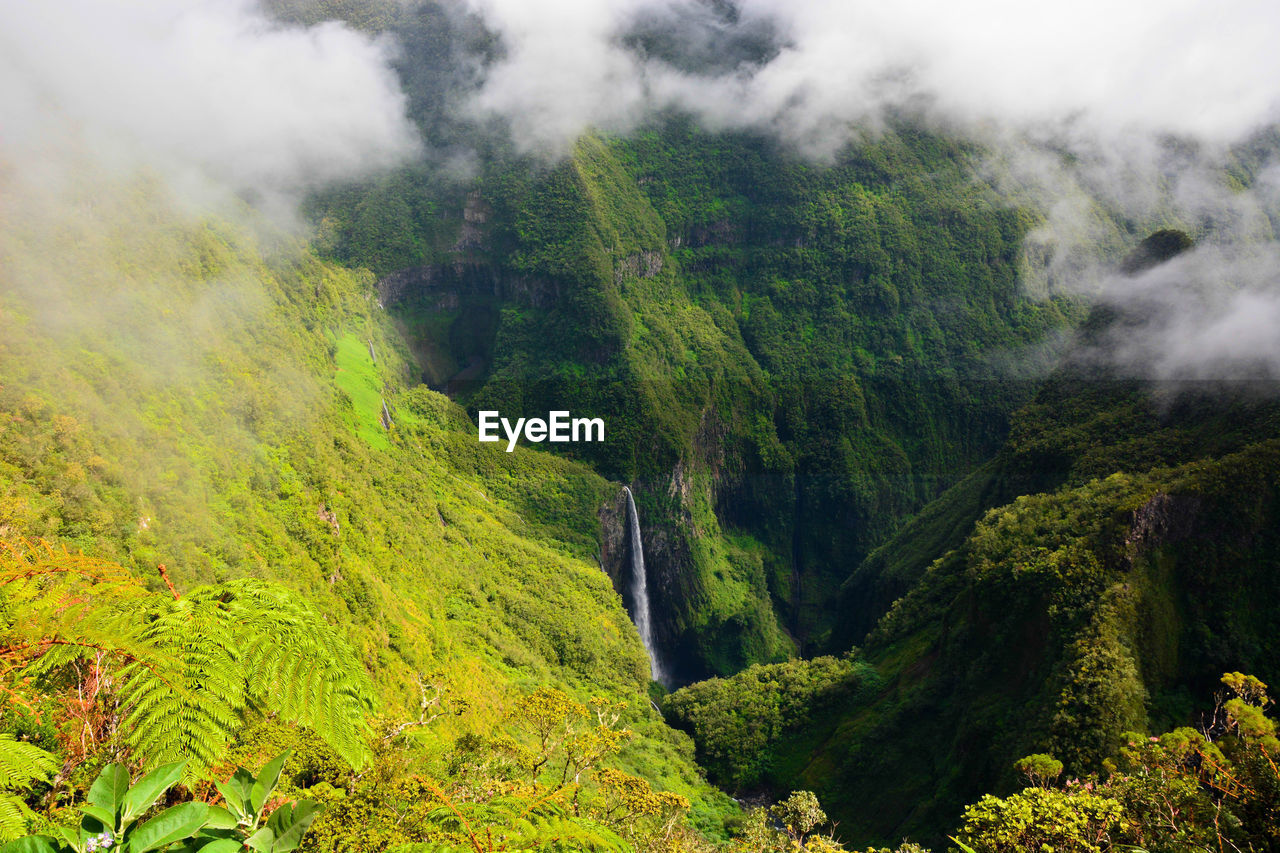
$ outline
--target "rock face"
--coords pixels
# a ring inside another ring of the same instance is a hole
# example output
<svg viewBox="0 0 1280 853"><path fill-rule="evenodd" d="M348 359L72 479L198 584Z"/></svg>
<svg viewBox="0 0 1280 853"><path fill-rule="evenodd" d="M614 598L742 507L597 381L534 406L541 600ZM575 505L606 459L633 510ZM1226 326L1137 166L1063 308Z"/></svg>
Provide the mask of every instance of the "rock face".
<svg viewBox="0 0 1280 853"><path fill-rule="evenodd" d="M526 308L548 309L561 299L561 284L553 279L518 274L489 262L458 257L453 262L405 269L383 277L377 284L382 307L397 309L424 382L434 389L455 397L481 385L494 362L493 350L503 305L514 305ZM416 322L423 332L412 327Z"/></svg>
<svg viewBox="0 0 1280 853"><path fill-rule="evenodd" d="M625 596L627 584L628 558L626 500L625 493L620 490L613 498L602 505L598 512L601 530L601 545L599 559L601 567L609 577L616 591Z"/></svg>
<svg viewBox="0 0 1280 853"><path fill-rule="evenodd" d="M401 270L383 277L376 283L383 307L412 305L429 310L450 311L459 309L469 301L480 299L504 300L535 308L549 308L559 300L561 295L559 283L549 279L516 274L487 262L458 259L450 264L438 264Z"/></svg>
<svg viewBox="0 0 1280 853"><path fill-rule="evenodd" d="M477 191L469 192L463 211L463 219L458 239L453 247L453 251L459 252L474 251L484 251L488 249L487 226L493 210Z"/></svg>
<svg viewBox="0 0 1280 853"><path fill-rule="evenodd" d="M661 652L667 674L676 684L706 676L703 663L694 653L691 632L696 632L693 612L704 591L696 584L696 573L690 569L693 560L687 539L689 535L688 518L682 526L667 520L649 521L642 514L640 519L648 581L653 642ZM600 565L623 600L628 613L635 614L626 495L621 490L598 510L601 532ZM673 484L679 480L678 471L673 477Z"/></svg>
<svg viewBox="0 0 1280 853"><path fill-rule="evenodd" d="M1160 493L1155 495L1133 512L1132 522L1124 542L1142 548L1149 548L1180 541L1193 533L1201 501L1193 496L1180 496Z"/></svg>
<svg viewBox="0 0 1280 853"><path fill-rule="evenodd" d="M621 285L628 278L639 278L644 279L651 278L659 274L663 268L663 260L660 252L652 251L643 251L626 257L616 264L614 274L615 284Z"/></svg>
<svg viewBox="0 0 1280 853"><path fill-rule="evenodd" d="M662 653L675 683L685 683L705 674L700 661L689 654L694 650L688 635L692 620L692 611L698 604L701 591L693 588L692 556L689 550L685 532L677 529L674 525L665 524L641 529L645 544L654 641Z"/></svg>

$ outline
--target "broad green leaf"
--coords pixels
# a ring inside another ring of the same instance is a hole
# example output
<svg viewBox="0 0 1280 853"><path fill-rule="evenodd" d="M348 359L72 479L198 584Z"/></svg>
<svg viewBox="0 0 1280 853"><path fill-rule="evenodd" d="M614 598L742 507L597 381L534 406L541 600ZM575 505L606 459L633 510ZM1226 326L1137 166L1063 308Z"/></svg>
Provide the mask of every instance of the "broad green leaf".
<svg viewBox="0 0 1280 853"><path fill-rule="evenodd" d="M146 851L155 850L192 835L203 826L209 810L207 803L193 801L170 807L134 830L130 837L130 853L146 853Z"/></svg>
<svg viewBox="0 0 1280 853"><path fill-rule="evenodd" d="M225 839L218 839L199 848L199 853L235 853L243 848L243 844L239 838L227 838Z"/></svg>
<svg viewBox="0 0 1280 853"><path fill-rule="evenodd" d="M55 840L47 836L28 836L9 842L0 847L0 853L58 853Z"/></svg>
<svg viewBox="0 0 1280 853"><path fill-rule="evenodd" d="M238 768L231 778L224 784L235 792L238 804L246 816L252 819L255 815L250 806L251 792L256 780L252 773L244 768Z"/></svg>
<svg viewBox="0 0 1280 853"><path fill-rule="evenodd" d="M89 804L81 804L77 808L91 820L102 828L94 830L93 827L85 827L95 833L100 833L102 829L115 830L115 815L107 809L97 805Z"/></svg>
<svg viewBox="0 0 1280 853"><path fill-rule="evenodd" d="M227 809L239 819L247 819L248 815L244 807L244 801L238 788L230 779L227 783L215 782L216 788L222 795L227 805Z"/></svg>
<svg viewBox="0 0 1280 853"><path fill-rule="evenodd" d="M206 828L217 829L231 829L239 826L239 817L227 809L217 806L211 806L205 824Z"/></svg>
<svg viewBox="0 0 1280 853"><path fill-rule="evenodd" d="M277 784L284 764L291 754L291 750L287 750L263 766L259 773L251 792L250 801L250 807L254 815L258 815Z"/></svg>
<svg viewBox="0 0 1280 853"><path fill-rule="evenodd" d="M73 848L78 848L83 846L83 840L88 837L84 830L78 831L59 826L54 826L50 829L67 846Z"/></svg>
<svg viewBox="0 0 1280 853"><path fill-rule="evenodd" d="M166 791L181 778L186 762L182 761L162 766L145 775L122 798L122 822L126 825L151 808Z"/></svg>
<svg viewBox="0 0 1280 853"><path fill-rule="evenodd" d="M111 813L113 817L119 813L122 801L129 789L130 781L129 773L122 764L110 764L104 768L92 785L87 796L88 801L92 804L105 809Z"/></svg>
<svg viewBox="0 0 1280 853"><path fill-rule="evenodd" d="M244 845L261 853L272 853L275 837L273 830L267 827L263 827L251 835L244 841Z"/></svg>
<svg viewBox="0 0 1280 853"><path fill-rule="evenodd" d="M276 838L273 848L273 853L288 853L299 846L306 831L323 810L323 806L313 801L303 800L292 807L287 806L277 810L272 816ZM287 810L288 814L277 823L273 820L277 815Z"/></svg>

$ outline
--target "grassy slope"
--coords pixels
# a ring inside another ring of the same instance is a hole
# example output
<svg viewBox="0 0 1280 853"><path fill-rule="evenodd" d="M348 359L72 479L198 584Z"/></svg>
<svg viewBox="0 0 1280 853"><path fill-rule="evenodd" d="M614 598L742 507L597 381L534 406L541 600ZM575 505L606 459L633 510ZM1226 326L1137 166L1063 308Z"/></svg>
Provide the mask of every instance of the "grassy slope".
<svg viewBox="0 0 1280 853"><path fill-rule="evenodd" d="M823 645L839 611L833 606L840 581L895 525L996 451L1010 411L1026 400L1031 388L993 372L990 356L1032 342L1069 320L1070 304L1027 300L1017 284L1020 240L1034 218L1005 205L971 178L972 149L907 127L854 147L832 167L816 166L750 135L708 134L675 120L622 140L583 139L569 161L543 172L518 163L490 163L478 189L491 208L484 249L437 253L436 261L482 262L509 280L552 282L557 297L534 304L516 294L501 305L485 385L466 405L533 415L557 406L608 414L609 441L566 450L603 473L635 484L651 541L669 545L654 565L672 564L660 588L659 629L668 647L684 650L687 674L730 673L754 661L777 659L794 648L784 629L811 649ZM432 339L414 347L436 366L451 334L445 314L410 304L403 309L407 325ZM400 206L371 191L356 210L330 209L328 220L350 251L359 219L381 212L398 223Z"/></svg>
<svg viewBox="0 0 1280 853"><path fill-rule="evenodd" d="M647 669L637 634L592 556L598 547L596 509L616 489L579 463L522 450L510 455L477 445L465 415L444 397L406 383L406 355L387 316L376 306L369 276L322 263L289 240L271 245L224 221L186 221L154 186L87 184L70 205L48 210L38 198L17 195L0 229L0 529L54 540L119 561L156 585L156 564L168 564L179 586L240 575L270 578L298 590L348 633L380 686L389 712L417 701L412 672L435 673L464 714L444 716L424 737L428 752L498 720L514 696L539 684L558 684L580 696L602 693L629 701L628 723L643 733L625 759L659 785L687 793L705 815L724 809L724 800L701 783L688 744L655 720L645 697ZM377 418L385 397L395 428L384 432Z"/></svg>

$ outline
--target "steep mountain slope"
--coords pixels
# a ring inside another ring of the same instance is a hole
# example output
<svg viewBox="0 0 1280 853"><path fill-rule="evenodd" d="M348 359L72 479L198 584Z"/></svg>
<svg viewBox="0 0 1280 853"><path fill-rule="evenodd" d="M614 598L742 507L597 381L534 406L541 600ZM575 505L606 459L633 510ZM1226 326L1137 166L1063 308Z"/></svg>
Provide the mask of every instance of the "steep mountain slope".
<svg viewBox="0 0 1280 853"><path fill-rule="evenodd" d="M592 555L599 549L597 509L617 489L580 464L522 450L510 455L476 444L464 413L442 396L406 381L405 354L388 317L378 308L371 276L322 262L290 238L217 219L191 219L157 184L113 182L94 174L58 201L13 181L0 234L0 531L43 538L117 561L162 590L157 565L164 564L180 590L202 583L246 576L276 581L300 593L349 637L382 694L382 712L395 718L419 707L419 677L436 686L450 711L416 736L421 748L437 756L466 734L485 733L505 718L516 698L538 686L557 685L580 697L601 695L628 703L623 722L642 734L620 759L656 783L693 797L695 812L714 825L726 801L701 782L685 741L664 727L646 701L647 667L638 636Z"/></svg>
<svg viewBox="0 0 1280 853"><path fill-rule="evenodd" d="M659 641L681 681L823 645L837 613L830 606L844 577L896 524L996 451L1009 415L1033 390L992 364L1001 351L1039 340L1072 317L1071 302L1030 300L1018 285L1020 242L1033 220L972 180L971 148L906 126L854 147L833 167L815 165L750 135L708 134L673 119L625 140L583 139L568 162L542 172L526 162L495 160L464 201L436 195L444 215L426 232L408 208L409 190L330 198L326 210L336 256L373 264L358 242L363 228L382 217L376 234L419 234L419 245L433 245L434 264L386 272L379 285L384 299L404 325L426 380L476 410L531 417L556 407L607 417L607 442L561 450L632 486L638 496L649 564L655 574Z"/></svg>
<svg viewBox="0 0 1280 853"><path fill-rule="evenodd" d="M960 807L994 785L1007 790L1018 783L1012 762L1030 753L1051 752L1075 775L1098 771L1128 730L1153 732L1195 722L1222 671L1247 670L1275 678L1277 593L1280 406L1273 382L1153 384L1120 379L1071 359L1013 419L1009 439L995 458L936 500L864 561L842 587L843 638L860 646L851 675L833 682L797 675L818 710L811 717L777 729L754 774L736 781L784 790L803 785L818 791L851 838L892 840L906 833L933 839L955 824ZM698 735L700 755L711 755L732 726L749 725L760 700L747 698L737 705L744 722L713 713L720 693L746 689L737 683L673 695L675 718ZM1083 343L1117 316L1100 312L1085 324ZM734 781L730 767L711 761L712 778ZM833 693L847 698L834 706L821 698Z"/></svg>

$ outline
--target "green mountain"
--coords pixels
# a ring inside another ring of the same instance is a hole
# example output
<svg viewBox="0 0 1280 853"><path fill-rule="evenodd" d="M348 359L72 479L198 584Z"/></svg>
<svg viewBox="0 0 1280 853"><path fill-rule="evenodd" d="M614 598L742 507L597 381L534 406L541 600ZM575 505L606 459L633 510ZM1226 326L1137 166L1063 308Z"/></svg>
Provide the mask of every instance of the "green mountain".
<svg viewBox="0 0 1280 853"><path fill-rule="evenodd" d="M820 163L761 133L707 130L682 114L661 114L623 135L589 131L553 161L522 154L502 128L459 117L448 95L505 48L473 17L446 6L275 0L277 18L309 24L332 17L401 38L396 68L428 153L376 178L312 191L292 232L240 199L194 205L155 174L128 177L83 166L58 184L0 169L0 738L0 842L39 832L12 850L92 852L104 835L134 850L316 850L775 851L893 843L912 837L941 849L954 834L977 851L1275 849L1280 751L1264 683L1276 679L1280 622L1280 399L1272 382L1146 382L1095 358L1108 341L1145 328L1147 303L1098 302L1049 287L1057 262L1135 276L1165 267L1212 231L1178 219L1170 180L1142 222L1076 184L1092 242L1063 258L1043 238L1050 211L987 151L901 110ZM560 411L605 422L601 442L479 442L480 411L515 420ZM1234 193L1256 183L1277 141L1264 133L1231 155L1218 177ZM660 684L651 682L633 573L643 556ZM774 48L774 32L725 43L721 62L754 62ZM661 19L628 36L645 55L667 56ZM201 819L149 846L137 839L198 812Z"/></svg>
<svg viewBox="0 0 1280 853"><path fill-rule="evenodd" d="M583 138L567 162L543 171L521 161L495 163L470 192L436 215L419 266L386 271L378 284L384 301L405 331L427 384L448 392L469 409L532 417L557 408L607 417L607 441L564 451L637 491L649 569L655 575L659 641L683 681L824 646L838 613L832 605L844 576L903 520L994 453L1007 429L1007 418L1035 389L995 366L1003 353L1041 341L1076 315L1071 301L1030 299L1019 285L1020 244L1035 218L972 180L973 148L907 127L854 150L832 168L813 165L756 136L708 134L676 118L626 139ZM339 197L326 212L338 260L378 258L362 248L364 235L412 233L408 207L380 190L353 205Z"/></svg>
<svg viewBox="0 0 1280 853"><path fill-rule="evenodd" d="M155 185L85 182L79 205L49 207L17 190L3 235L4 279L0 342L0 527L6 536L35 537L122 565L155 591L171 578L179 593L237 578L258 578L292 589L341 632L374 682L380 716L413 720L428 698L447 711L429 727L415 730L409 752L439 762L459 742L488 736L534 688L558 688L584 701L596 695L626 705L618 724L634 731L617 764L693 801L694 820L717 833L728 800L703 782L687 739L666 728L648 703L645 653L618 597L592 557L599 549L598 508L619 490L580 463L522 449L508 455L477 444L464 411L416 382L390 317L378 307L372 276L327 264L294 239L214 219L189 220ZM54 749L73 731L57 681L48 686L43 710L8 706L5 721ZM364 849L379 849L376 814Z"/></svg>
<svg viewBox="0 0 1280 853"><path fill-rule="evenodd" d="M805 163L758 136L704 133L675 117L624 139L585 138L560 166L494 165L436 224L435 248L380 279L380 292L407 334L425 379L467 406L533 416L554 407L611 412L609 442L562 451L637 490L662 652L675 665L678 682L742 673L678 691L664 707L695 739L712 779L733 791L814 789L850 838L889 841L909 833L937 839L982 792L1016 785L1015 759L1050 751L1075 775L1100 772L1127 730L1152 731L1193 721L1223 670L1269 674L1275 418L1270 386L1160 387L1112 377L1083 362L1038 380L1010 369L1080 323L1080 348L1125 317L1101 306L1086 317L1076 300L1031 298L1024 283L1039 274L1020 247L1038 215L973 179L976 150L904 124L822 166ZM1094 206L1128 259L1101 245L1123 272L1141 272L1186 248L1186 234L1165 229L1143 243L1133 224ZM819 670L802 664L749 665L853 648L851 665ZM624 594L626 565L606 566ZM334 241L338 258L354 245L350 236Z"/></svg>

